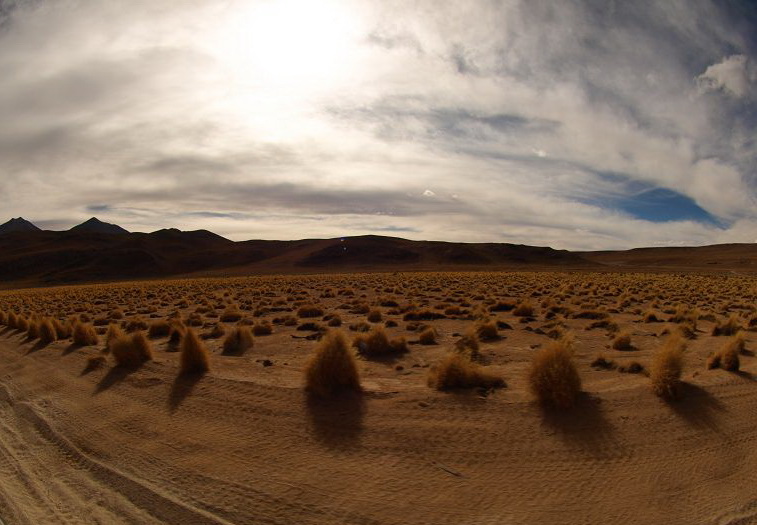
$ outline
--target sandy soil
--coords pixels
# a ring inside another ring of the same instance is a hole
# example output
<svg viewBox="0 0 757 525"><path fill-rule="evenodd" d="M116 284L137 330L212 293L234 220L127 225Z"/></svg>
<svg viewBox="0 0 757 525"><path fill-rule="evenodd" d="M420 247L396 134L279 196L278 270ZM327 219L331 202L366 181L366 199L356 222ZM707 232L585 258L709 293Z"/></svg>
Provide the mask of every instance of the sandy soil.
<svg viewBox="0 0 757 525"><path fill-rule="evenodd" d="M302 389L302 368L316 342L291 337L304 334L293 327L276 326L274 335L256 338L255 347L242 357L221 357L219 341L210 341L212 372L200 378L177 379L177 352L168 352L165 338L155 341L155 360L130 373L111 365L87 372L87 358L98 355L102 346L75 348L66 340L43 346L8 328L0 331L0 516L8 524L70 523L463 524L578 524L599 523L736 524L757 523L757 489L753 486L757 459L757 357L757 332L746 332L746 349L739 374L705 369L705 357L726 339L709 335L714 322L702 320L686 354L685 390L681 400L667 403L652 395L647 376L593 369L588 365L599 352L621 364L634 360L647 364L669 323L642 323L633 307L646 308L643 290L635 304L611 317L632 335L634 351L611 350L605 330L586 330L592 320L565 318L577 341L576 361L583 381L584 394L576 409L560 412L541 409L526 390L525 372L535 349L550 339L534 330L546 324L542 310L527 324L506 311L492 314L514 328L501 331L502 339L482 344L483 360L506 379L507 388L493 392L438 393L425 385L429 365L439 360L472 321L458 318L430 322L441 334L438 346L411 345L411 352L390 361L360 361L365 395L327 401L310 399ZM384 308L385 318L399 321L389 334L415 338L401 318ZM365 301L373 302L385 288L367 286ZM720 278L711 285L731 287L751 282ZM337 297L319 300L331 312L345 299ZM347 325L366 316L339 311ZM516 299L526 290L520 284L504 295ZM468 286L455 275L455 286Z"/></svg>

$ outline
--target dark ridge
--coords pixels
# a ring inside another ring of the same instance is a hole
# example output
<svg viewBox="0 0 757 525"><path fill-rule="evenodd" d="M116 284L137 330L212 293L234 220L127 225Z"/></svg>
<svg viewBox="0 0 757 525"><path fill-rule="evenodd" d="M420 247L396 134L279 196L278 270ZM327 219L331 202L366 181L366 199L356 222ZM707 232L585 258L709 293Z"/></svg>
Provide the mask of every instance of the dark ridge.
<svg viewBox="0 0 757 525"><path fill-rule="evenodd" d="M117 225L103 222L95 217L93 217L78 225L73 227L69 230L70 232L85 233L114 234L128 234L129 231Z"/></svg>

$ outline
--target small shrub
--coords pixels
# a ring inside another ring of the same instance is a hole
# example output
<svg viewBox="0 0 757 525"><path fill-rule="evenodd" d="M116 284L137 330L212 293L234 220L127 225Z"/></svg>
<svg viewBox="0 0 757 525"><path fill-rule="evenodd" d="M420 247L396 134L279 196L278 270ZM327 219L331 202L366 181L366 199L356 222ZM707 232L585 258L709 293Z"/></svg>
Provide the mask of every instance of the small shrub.
<svg viewBox="0 0 757 525"><path fill-rule="evenodd" d="M430 370L428 377L428 385L432 388L442 391L457 389L481 388L486 389L505 387L504 379L487 371L481 366L471 361L466 355L456 352L450 352L441 362Z"/></svg>
<svg viewBox="0 0 757 525"><path fill-rule="evenodd" d="M632 350L631 337L627 332L622 332L615 337L612 342L612 348L616 350Z"/></svg>
<svg viewBox="0 0 757 525"><path fill-rule="evenodd" d="M738 371L740 367L740 362L739 355L744 347L744 340L738 336L735 336L726 342L720 350L708 357L707 364L707 369L720 368L729 371Z"/></svg>
<svg viewBox="0 0 757 525"><path fill-rule="evenodd" d="M425 345L432 345L437 344L437 335L436 330L432 327L426 327L419 335L419 340L420 344Z"/></svg>
<svg viewBox="0 0 757 525"><path fill-rule="evenodd" d="M519 317L532 317L534 314L534 308L530 303L526 302L520 302L517 306L513 311L513 315Z"/></svg>
<svg viewBox="0 0 757 525"><path fill-rule="evenodd" d="M89 346L98 344L98 336L93 326L87 323L77 322L73 328L73 343L79 346Z"/></svg>
<svg viewBox="0 0 757 525"><path fill-rule="evenodd" d="M220 322L236 322L242 319L243 315L240 311L235 308L227 308L220 316Z"/></svg>
<svg viewBox="0 0 757 525"><path fill-rule="evenodd" d="M321 340L305 367L305 388L313 394L324 397L332 396L343 391L361 392L361 388L358 369L354 354L349 347L346 336L340 331L328 331Z"/></svg>
<svg viewBox="0 0 757 525"><path fill-rule="evenodd" d="M253 334L249 326L237 326L231 330L224 340L223 343L223 355L240 355L253 347L254 343Z"/></svg>
<svg viewBox="0 0 757 525"><path fill-rule="evenodd" d="M495 321L490 321L486 322L481 322L475 326L475 332L479 340L484 341L491 341L499 339L499 335L496 323Z"/></svg>
<svg viewBox="0 0 757 525"><path fill-rule="evenodd" d="M273 327L270 322L265 321L257 323L252 327L253 334L256 336L260 336L271 335L273 332Z"/></svg>
<svg viewBox="0 0 757 525"><path fill-rule="evenodd" d="M383 317L381 311L377 309L372 309L367 315L367 321L373 323L377 323L382 321Z"/></svg>
<svg viewBox="0 0 757 525"><path fill-rule="evenodd" d="M39 337L41 343L47 344L51 343L57 340L58 335L54 326L50 319L44 317L39 323L38 333Z"/></svg>
<svg viewBox="0 0 757 525"><path fill-rule="evenodd" d="M593 360L590 365L593 368L608 370L613 370L617 368L617 364L614 361L606 359L604 356L600 355Z"/></svg>
<svg viewBox="0 0 757 525"><path fill-rule="evenodd" d="M145 332L135 332L130 335L122 334L115 337L109 342L110 351L116 362L116 366L127 368L137 368L146 362L152 359L152 353L149 342L144 333Z"/></svg>
<svg viewBox="0 0 757 525"><path fill-rule="evenodd" d="M297 316L301 318L311 318L323 316L324 313L322 308L311 304L307 304L300 307L297 312Z"/></svg>
<svg viewBox="0 0 757 525"><path fill-rule="evenodd" d="M339 327L342 325L342 321L339 315L334 315L328 320L327 325L330 327Z"/></svg>
<svg viewBox="0 0 757 525"><path fill-rule="evenodd" d="M180 375L197 374L201 374L209 371L209 352L192 328L187 328L181 340L180 371Z"/></svg>
<svg viewBox="0 0 757 525"><path fill-rule="evenodd" d="M581 390L581 380L572 358L573 352L573 342L566 337L560 340L551 342L536 353L533 358L528 373L528 381L531 392L542 404L560 408L569 408L574 405Z"/></svg>
<svg viewBox="0 0 757 525"><path fill-rule="evenodd" d="M675 336L670 336L663 344L653 357L650 367L650 376L653 392L659 396L668 399L674 399L679 396L680 384L680 378L682 374L683 366L683 357L686 344L682 338Z"/></svg>
<svg viewBox="0 0 757 525"><path fill-rule="evenodd" d="M166 337L170 335L171 330L171 326L169 322L164 320L158 320L160 321L155 321L149 325L148 332L148 336L151 338L155 338Z"/></svg>
<svg viewBox="0 0 757 525"><path fill-rule="evenodd" d="M459 353L465 354L472 360L478 359L480 348L478 337L475 331L471 331L458 339L455 343L454 348Z"/></svg>
<svg viewBox="0 0 757 525"><path fill-rule="evenodd" d="M383 327L381 326L375 326L369 333L357 335L354 340L352 346L356 348L359 354L366 357L378 356L404 353L408 351L407 345L404 339L400 338L394 339L390 341Z"/></svg>
<svg viewBox="0 0 757 525"><path fill-rule="evenodd" d="M712 335L715 336L732 336L742 329L739 319L735 316L731 316L728 320L718 324L713 328Z"/></svg>

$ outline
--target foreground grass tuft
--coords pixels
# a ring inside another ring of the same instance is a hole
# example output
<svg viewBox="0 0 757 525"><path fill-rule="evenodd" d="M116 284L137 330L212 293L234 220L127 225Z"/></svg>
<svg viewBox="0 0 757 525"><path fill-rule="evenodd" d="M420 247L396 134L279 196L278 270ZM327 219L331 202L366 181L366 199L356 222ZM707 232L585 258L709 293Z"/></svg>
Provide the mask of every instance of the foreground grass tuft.
<svg viewBox="0 0 757 525"><path fill-rule="evenodd" d="M528 381L531 392L542 404L559 408L569 408L574 405L581 390L581 380L572 358L573 354L573 344L571 339L565 338L550 343L535 353L528 372Z"/></svg>
<svg viewBox="0 0 757 525"><path fill-rule="evenodd" d="M322 338L305 368L305 377L306 389L316 395L324 397L332 396L344 391L361 391L359 375L355 356L348 343L346 336L340 331L329 331Z"/></svg>
<svg viewBox="0 0 757 525"><path fill-rule="evenodd" d="M686 346L685 341L679 336L671 335L663 344L653 357L650 367L650 379L652 383L653 392L658 396L668 399L676 399L680 392L681 377L683 368L683 357Z"/></svg>

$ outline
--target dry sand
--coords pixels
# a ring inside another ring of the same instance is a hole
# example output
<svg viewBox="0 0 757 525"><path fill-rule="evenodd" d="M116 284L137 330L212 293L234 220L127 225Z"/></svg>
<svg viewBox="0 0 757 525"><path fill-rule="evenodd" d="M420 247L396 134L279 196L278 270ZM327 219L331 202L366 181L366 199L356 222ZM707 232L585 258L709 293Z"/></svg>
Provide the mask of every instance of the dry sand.
<svg viewBox="0 0 757 525"><path fill-rule="evenodd" d="M86 373L86 359L99 353L97 346L73 349L64 340L42 348L11 329L0 330L0 517L9 524L74 523L437 524L718 524L757 523L757 446L757 357L742 355L742 372L708 371L704 365L707 354L725 340L706 335L713 324L704 321L686 356L684 398L670 404L653 396L646 376L594 370L587 365L599 351L619 362L648 361L666 324L633 322L639 317L623 313L612 317L631 330L636 350L628 352L607 349L608 339L603 330L584 330L591 320L569 320L579 344L576 358L586 391L576 409L560 413L541 410L527 392L524 373L535 347L549 340L525 329L508 313L497 315L516 329L502 332L503 340L481 344L485 360L505 377L509 387L492 393L439 393L425 386L426 365L440 359L466 322L458 320L434 321L442 335L438 346L411 345L411 352L394 361L360 363L366 395L329 402L309 400L301 388L302 367L314 342L290 338L296 331L277 327L275 335L256 338L255 347L242 358L222 358L214 341L211 372L200 378L177 380L177 353L165 352L164 338L156 345L155 360L131 374L109 365ZM757 350L757 333L747 332L747 349ZM408 335L402 322L391 334ZM259 360L268 358L275 364L265 368Z"/></svg>

